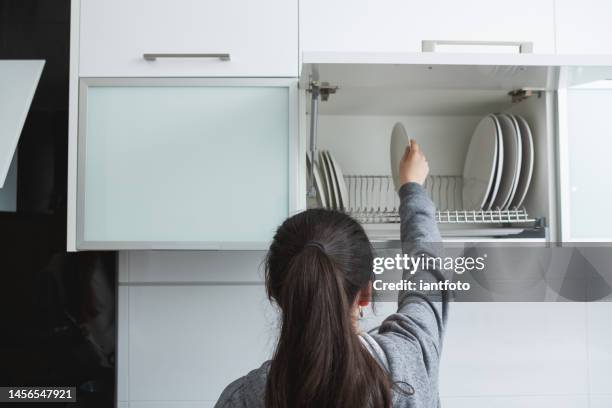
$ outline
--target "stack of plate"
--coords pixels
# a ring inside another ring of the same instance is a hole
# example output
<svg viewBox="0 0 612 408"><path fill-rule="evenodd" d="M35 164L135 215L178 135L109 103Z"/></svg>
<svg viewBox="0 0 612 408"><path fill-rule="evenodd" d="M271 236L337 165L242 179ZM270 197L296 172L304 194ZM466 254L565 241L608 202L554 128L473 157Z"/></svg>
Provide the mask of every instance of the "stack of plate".
<svg viewBox="0 0 612 408"><path fill-rule="evenodd" d="M343 174L339 165L332 154L326 150L319 151L318 161L315 161L314 174L314 185L316 190L318 205L325 208L340 210L348 208L348 201L349 197ZM311 171L312 161L309 153L307 156L307 169L309 175Z"/></svg>
<svg viewBox="0 0 612 408"><path fill-rule="evenodd" d="M473 134L465 161L463 175L463 208L471 210L500 210L517 209L522 205L528 191L533 171L534 151L532 133L528 124L523 117L505 113L488 115L480 121Z"/></svg>

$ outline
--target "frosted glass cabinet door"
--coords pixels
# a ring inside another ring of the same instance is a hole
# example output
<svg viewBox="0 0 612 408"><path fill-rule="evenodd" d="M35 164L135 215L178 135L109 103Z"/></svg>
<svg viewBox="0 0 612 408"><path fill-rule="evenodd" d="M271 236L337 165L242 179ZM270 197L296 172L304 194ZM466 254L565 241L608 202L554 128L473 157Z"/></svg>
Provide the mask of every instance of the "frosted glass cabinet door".
<svg viewBox="0 0 612 408"><path fill-rule="evenodd" d="M612 241L612 218L609 213L612 203L612 121L610 113L612 102L612 88L589 88L584 89L567 89L560 93L560 103L567 118L562 118L560 129L560 138L562 209L562 237L564 241Z"/></svg>
<svg viewBox="0 0 612 408"><path fill-rule="evenodd" d="M90 79L81 79L79 128L77 249L248 249L265 247L272 237L275 229L293 208L290 200L296 145L294 132L295 112L295 84L292 80L190 79Z"/></svg>

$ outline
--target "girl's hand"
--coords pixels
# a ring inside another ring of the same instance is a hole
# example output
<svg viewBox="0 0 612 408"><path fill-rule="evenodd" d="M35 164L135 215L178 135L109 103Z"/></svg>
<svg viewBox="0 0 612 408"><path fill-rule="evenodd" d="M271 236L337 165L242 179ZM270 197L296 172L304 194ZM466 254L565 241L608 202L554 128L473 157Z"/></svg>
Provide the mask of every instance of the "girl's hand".
<svg viewBox="0 0 612 408"><path fill-rule="evenodd" d="M411 139L409 148L407 147L400 163L400 183L403 185L409 182L415 182L423 186L429 172L429 166L426 157L414 139Z"/></svg>

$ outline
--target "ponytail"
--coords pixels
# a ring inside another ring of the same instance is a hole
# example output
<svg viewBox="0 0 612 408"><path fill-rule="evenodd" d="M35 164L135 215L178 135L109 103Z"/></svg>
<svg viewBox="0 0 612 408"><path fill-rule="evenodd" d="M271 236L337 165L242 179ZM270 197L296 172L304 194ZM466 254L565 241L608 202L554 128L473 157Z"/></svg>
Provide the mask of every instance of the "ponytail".
<svg viewBox="0 0 612 408"><path fill-rule="evenodd" d="M389 378L361 343L355 330L352 312L352 306L358 291L364 286L362 282L356 284L346 269L356 262L362 264L364 254L350 254L351 234L343 236L342 231L336 231L346 242L340 245L318 239L304 243L304 239L296 246L282 243L284 237L282 233L286 223L278 231L268 257L266 272L268 295L276 301L282 310L282 322L279 340L271 364L266 387L265 408L340 408L391 407ZM339 214L342 221L354 229L354 221L344 214L325 211L325 213ZM365 275L365 284L369 284L369 270L360 270L360 276ZM371 259L371 247L366 239L369 256L365 256Z"/></svg>

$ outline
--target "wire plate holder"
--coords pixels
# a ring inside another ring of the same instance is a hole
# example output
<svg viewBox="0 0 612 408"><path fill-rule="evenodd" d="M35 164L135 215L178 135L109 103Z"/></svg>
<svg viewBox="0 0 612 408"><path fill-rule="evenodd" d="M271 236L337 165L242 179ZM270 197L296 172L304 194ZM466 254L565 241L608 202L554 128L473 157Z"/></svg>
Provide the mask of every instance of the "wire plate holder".
<svg viewBox="0 0 612 408"><path fill-rule="evenodd" d="M530 217L525 208L481 210L464 209L462 203L462 176L456 176L432 175L427 178L424 187L437 208L436 215L436 221L441 224L475 224L502 225L531 224L535 227L541 226L541 220ZM395 190L392 177L385 175L345 175L345 181L348 192L348 201L342 209L362 223L373 224L399 223L399 199Z"/></svg>

